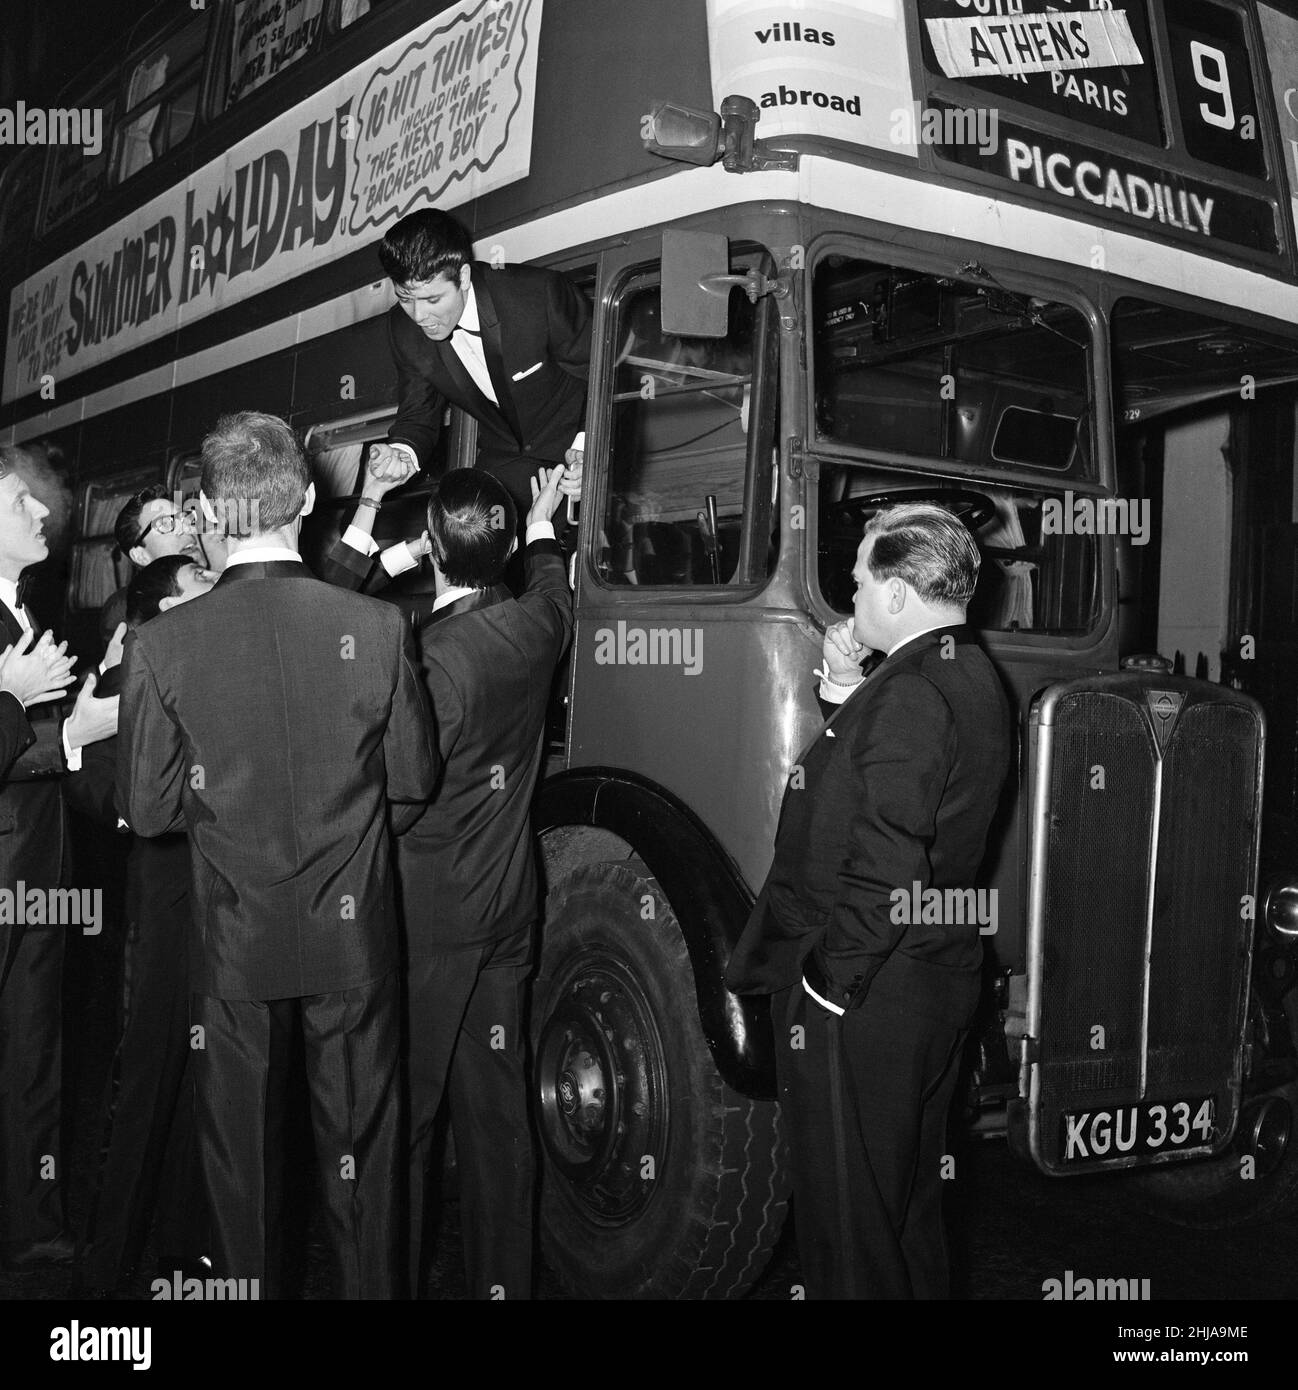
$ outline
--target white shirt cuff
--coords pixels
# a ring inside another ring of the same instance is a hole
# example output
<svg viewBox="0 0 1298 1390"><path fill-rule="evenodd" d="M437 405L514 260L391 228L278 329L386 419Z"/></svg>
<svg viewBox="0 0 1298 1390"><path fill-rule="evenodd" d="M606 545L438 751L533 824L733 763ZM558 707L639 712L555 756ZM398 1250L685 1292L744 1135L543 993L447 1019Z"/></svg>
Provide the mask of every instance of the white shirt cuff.
<svg viewBox="0 0 1298 1390"><path fill-rule="evenodd" d="M551 520L533 522L526 528L525 537L525 546L536 540L543 539L555 540L556 536L555 529Z"/></svg>
<svg viewBox="0 0 1298 1390"><path fill-rule="evenodd" d="M418 457L413 447L403 442L392 441L388 441L389 447L404 454L415 467L419 467Z"/></svg>
<svg viewBox="0 0 1298 1390"><path fill-rule="evenodd" d="M411 552L408 543L402 542L393 545L383 550L379 557L380 563L389 576L394 577L415 567L419 561Z"/></svg>
<svg viewBox="0 0 1298 1390"><path fill-rule="evenodd" d="M818 671L812 674L821 674L821 680L819 693L821 699L827 703L838 705L844 703L860 685L860 681L851 686L837 684Z"/></svg>
<svg viewBox="0 0 1298 1390"><path fill-rule="evenodd" d="M844 1016L845 1010L824 998L809 986L804 978L801 982L805 992L827 1010L839 1016Z"/></svg>
<svg viewBox="0 0 1298 1390"><path fill-rule="evenodd" d="M60 735L67 768L68 772L76 772L82 770L82 747L73 748L70 743L67 732L66 721L63 722Z"/></svg>
<svg viewBox="0 0 1298 1390"><path fill-rule="evenodd" d="M354 525L349 525L343 534L342 540L345 544L367 556L373 556L379 548L373 537Z"/></svg>

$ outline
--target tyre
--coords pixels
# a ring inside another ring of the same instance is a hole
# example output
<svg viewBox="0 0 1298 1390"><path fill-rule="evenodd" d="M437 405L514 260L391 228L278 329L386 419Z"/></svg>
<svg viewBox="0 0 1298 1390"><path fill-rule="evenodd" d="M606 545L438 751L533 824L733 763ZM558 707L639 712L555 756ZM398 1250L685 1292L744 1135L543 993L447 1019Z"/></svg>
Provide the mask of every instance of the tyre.
<svg viewBox="0 0 1298 1390"><path fill-rule="evenodd" d="M1295 1132L1295 1118L1298 1114L1298 1083L1290 1082L1245 1094L1233 1147L1219 1159L1156 1167L1133 1177L1133 1186L1143 1207L1153 1215L1178 1225L1204 1230L1265 1224L1298 1210L1298 1136ZM1252 1001L1252 1030L1255 1048L1264 1054L1275 1041L1260 1025L1256 996ZM1245 1177L1244 1157L1252 1158L1251 1176Z"/></svg>
<svg viewBox="0 0 1298 1390"><path fill-rule="evenodd" d="M717 1072L698 1020L692 969L678 921L654 881L619 863L580 866L553 884L547 900L541 962L533 999L536 1115L542 1143L541 1238L546 1259L572 1293L600 1299L727 1299L744 1294L762 1272L780 1232L789 1194L776 1103L748 1100L727 1088Z"/></svg>

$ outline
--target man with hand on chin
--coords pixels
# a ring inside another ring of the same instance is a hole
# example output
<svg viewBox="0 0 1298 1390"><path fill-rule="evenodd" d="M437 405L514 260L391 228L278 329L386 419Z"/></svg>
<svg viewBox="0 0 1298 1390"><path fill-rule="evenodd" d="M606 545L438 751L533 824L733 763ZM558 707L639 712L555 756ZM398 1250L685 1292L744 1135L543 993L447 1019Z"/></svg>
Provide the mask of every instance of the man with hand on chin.
<svg viewBox="0 0 1298 1390"><path fill-rule="evenodd" d="M955 516L934 504L912 504L883 510L868 523L856 558L854 617L827 630L820 694L826 708L838 707L797 763L802 772L785 793L770 872L727 970L727 985L739 993L773 994L777 1065L793 1175L799 1250L808 1296L818 1298L946 1298L949 1274L942 1223L940 1162L961 1049L980 996L982 946L976 922L913 922L895 911L896 890L973 888L1010 758L1010 715L998 677L964 620L981 562L973 537ZM885 654L867 678L859 667L867 649Z"/></svg>

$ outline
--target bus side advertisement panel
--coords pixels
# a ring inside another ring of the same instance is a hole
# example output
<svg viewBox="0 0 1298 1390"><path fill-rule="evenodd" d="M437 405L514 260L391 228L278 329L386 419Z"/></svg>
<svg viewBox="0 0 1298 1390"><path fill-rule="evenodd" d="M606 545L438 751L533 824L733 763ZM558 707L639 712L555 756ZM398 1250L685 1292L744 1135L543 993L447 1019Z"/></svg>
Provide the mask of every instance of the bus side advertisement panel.
<svg viewBox="0 0 1298 1390"><path fill-rule="evenodd" d="M791 4L754 4L752 0L707 0L714 106L730 95L749 96L760 108L758 136L765 138L794 134L815 135L915 156L916 150L911 114L913 98L902 0L804 0Z"/></svg>
<svg viewBox="0 0 1298 1390"><path fill-rule="evenodd" d="M1298 21L1267 4L1259 4L1258 13L1266 48L1289 182L1291 209L1298 225Z"/></svg>
<svg viewBox="0 0 1298 1390"><path fill-rule="evenodd" d="M6 404L39 389L48 375L63 383L76 374L371 243L389 223L419 207L459 205L526 176L530 170L538 43L543 0L462 0L285 113L180 183L17 286L11 295L6 333L3 400Z"/></svg>

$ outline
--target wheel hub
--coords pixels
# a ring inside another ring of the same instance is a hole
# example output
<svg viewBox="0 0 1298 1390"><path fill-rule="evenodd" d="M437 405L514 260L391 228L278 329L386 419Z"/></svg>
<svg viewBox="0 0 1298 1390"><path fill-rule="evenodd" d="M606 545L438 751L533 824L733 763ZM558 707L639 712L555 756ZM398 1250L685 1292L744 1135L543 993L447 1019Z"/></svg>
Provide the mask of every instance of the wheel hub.
<svg viewBox="0 0 1298 1390"><path fill-rule="evenodd" d="M591 950L573 959L557 979L550 996L554 1003L539 1036L536 1058L539 1126L548 1157L566 1181L566 1189L588 1214L609 1225L631 1221L651 1198L666 1144L666 1083L662 1045L644 991L630 967L604 950Z"/></svg>

